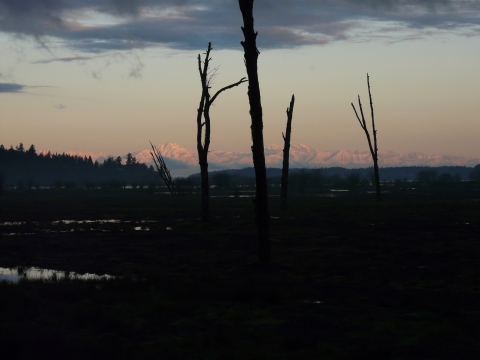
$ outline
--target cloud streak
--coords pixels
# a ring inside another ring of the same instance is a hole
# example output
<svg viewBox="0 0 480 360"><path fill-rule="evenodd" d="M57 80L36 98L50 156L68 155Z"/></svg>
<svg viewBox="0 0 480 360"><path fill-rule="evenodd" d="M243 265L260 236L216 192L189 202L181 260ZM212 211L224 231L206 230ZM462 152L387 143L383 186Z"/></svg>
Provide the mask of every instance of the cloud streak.
<svg viewBox="0 0 480 360"><path fill-rule="evenodd" d="M24 85L12 83L0 83L0 93L18 93L23 91L23 90L26 86Z"/></svg>
<svg viewBox="0 0 480 360"><path fill-rule="evenodd" d="M89 56L74 56L72 57L67 57L59 58L55 57L50 59L47 59L39 60L31 62L33 64L46 64L54 62L67 62L82 61L86 61L95 59L95 57Z"/></svg>
<svg viewBox="0 0 480 360"><path fill-rule="evenodd" d="M0 32L34 37L48 49L45 38L49 36L62 40L67 48L88 53L99 53L146 48L152 46L163 46L176 49L202 50L208 41L212 41L217 48L239 48L241 17L237 0L21 0L0 0ZM255 3L255 16L259 37L259 48L290 48L305 45L322 45L335 41L349 40L365 28L365 23L388 22L399 24L400 31L423 32L447 31L467 35L478 35L480 26L480 0L263 0ZM365 35L365 40L374 39L377 34ZM411 33L404 39L412 38ZM81 56L72 60L82 60Z"/></svg>

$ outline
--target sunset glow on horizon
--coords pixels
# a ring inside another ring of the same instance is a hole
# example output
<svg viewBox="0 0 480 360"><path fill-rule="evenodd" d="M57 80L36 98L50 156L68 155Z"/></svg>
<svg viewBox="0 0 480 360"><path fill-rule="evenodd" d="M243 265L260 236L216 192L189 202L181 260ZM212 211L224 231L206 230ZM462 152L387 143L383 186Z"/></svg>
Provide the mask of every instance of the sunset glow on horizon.
<svg viewBox="0 0 480 360"><path fill-rule="evenodd" d="M201 92L196 56L205 52L208 42L212 42L212 67L219 67L212 88L213 92L246 76L242 48L241 15L237 1L134 1L74 0L57 2L25 0L17 3L0 0L0 45L3 51L0 60L0 143L6 146L22 144L54 152L78 151L101 152L121 155L149 148L149 143L178 143L189 149L196 148L196 114ZM292 143L303 143L314 149L368 151L367 143L350 105L360 96L370 122L366 76L369 72L375 113L379 150L479 157L480 113L480 1L432 0L408 0L372 1L330 0L268 1L256 0L253 8L258 33L260 87L262 94L265 145L281 144L286 122L286 112L292 93L296 98L292 129ZM251 144L250 119L246 83L220 94L212 109L212 150L249 151Z"/></svg>

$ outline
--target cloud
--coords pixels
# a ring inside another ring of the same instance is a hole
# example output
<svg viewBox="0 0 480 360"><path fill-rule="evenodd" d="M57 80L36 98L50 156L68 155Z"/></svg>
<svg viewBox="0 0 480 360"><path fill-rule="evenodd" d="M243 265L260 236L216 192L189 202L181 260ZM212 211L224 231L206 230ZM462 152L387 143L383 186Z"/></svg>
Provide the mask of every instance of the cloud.
<svg viewBox="0 0 480 360"><path fill-rule="evenodd" d="M25 89L49 88L52 86L47 86L39 85L29 86L20 84L12 83L0 83L0 93L19 93L24 92Z"/></svg>
<svg viewBox="0 0 480 360"><path fill-rule="evenodd" d="M26 87L25 85L10 83L0 83L0 93L18 93L24 91L22 90Z"/></svg>
<svg viewBox="0 0 480 360"><path fill-rule="evenodd" d="M135 78L137 79L142 77L142 73L144 66L144 65L139 56L135 56L135 62L131 62L131 66L129 76L131 78Z"/></svg>
<svg viewBox="0 0 480 360"><path fill-rule="evenodd" d="M71 57L67 57L59 58L53 57L55 58L39 60L31 62L33 64L46 64L54 62L64 62L83 61L92 60L96 57L86 56L75 56Z"/></svg>
<svg viewBox="0 0 480 360"><path fill-rule="evenodd" d="M32 36L49 52L47 37L62 39L66 47L88 53L98 53L129 50L161 45L171 48L202 50L210 40L217 48L231 48L240 49L239 42L243 38L240 29L242 22L237 0L21 0L0 0L0 32ZM255 2L254 12L259 38L259 48L283 48L307 45L322 45L335 41L349 40L359 31L363 31L366 23L385 22L399 25L397 35L406 30L421 32L449 31L465 35L478 35L480 26L480 0L264 0ZM369 39L374 39L379 33L372 32ZM405 39L416 37L409 34Z"/></svg>

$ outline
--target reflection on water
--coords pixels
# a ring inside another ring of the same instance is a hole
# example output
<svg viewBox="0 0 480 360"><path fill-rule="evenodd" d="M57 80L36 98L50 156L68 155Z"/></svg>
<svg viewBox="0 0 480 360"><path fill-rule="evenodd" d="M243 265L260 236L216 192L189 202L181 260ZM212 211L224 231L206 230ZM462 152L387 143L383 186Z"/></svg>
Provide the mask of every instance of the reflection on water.
<svg viewBox="0 0 480 360"><path fill-rule="evenodd" d="M122 222L121 220L109 219L107 220L83 220L79 221L75 220L62 220L54 221L50 224L54 225L63 224L69 225L67 224L86 224L95 223L99 224L112 223L118 224Z"/></svg>
<svg viewBox="0 0 480 360"><path fill-rule="evenodd" d="M137 222L142 223L155 223L159 221L153 220L148 220L150 219L135 221L126 221L115 219L103 219L101 220L59 220L53 221L48 223L52 225L59 225L82 224L106 224L110 223L112 224L133 223ZM28 224L26 222L0 222L0 226L19 226ZM40 222L37 221L33 222L29 222L29 224L36 225L40 225Z"/></svg>
<svg viewBox="0 0 480 360"><path fill-rule="evenodd" d="M256 196L254 195L213 195L215 196L211 196L211 198L251 198Z"/></svg>
<svg viewBox="0 0 480 360"><path fill-rule="evenodd" d="M23 235L27 236L28 235L35 235L35 233L6 233L2 235L9 236Z"/></svg>
<svg viewBox="0 0 480 360"><path fill-rule="evenodd" d="M0 222L0 227L5 229L3 235L10 236L19 236L34 235L40 233L61 233L93 231L107 232L116 231L122 232L131 229L135 231L150 231L150 228L142 224L151 224L158 223L158 221L149 219L137 220L101 219L103 220L59 220L48 222L41 222L37 221L31 222Z"/></svg>
<svg viewBox="0 0 480 360"><path fill-rule="evenodd" d="M149 231L151 230L147 227L143 226L138 226L133 228L135 229L133 230L138 231Z"/></svg>
<svg viewBox="0 0 480 360"><path fill-rule="evenodd" d="M0 226L17 226L24 225L27 223L25 222L0 222Z"/></svg>
<svg viewBox="0 0 480 360"><path fill-rule="evenodd" d="M104 280L113 279L116 277L109 275L99 275L87 273L83 274L47 269L42 269L34 267L26 268L19 267L17 268L0 268L0 281L4 281L16 283L22 279L37 280L56 280L68 278L68 279L91 280Z"/></svg>

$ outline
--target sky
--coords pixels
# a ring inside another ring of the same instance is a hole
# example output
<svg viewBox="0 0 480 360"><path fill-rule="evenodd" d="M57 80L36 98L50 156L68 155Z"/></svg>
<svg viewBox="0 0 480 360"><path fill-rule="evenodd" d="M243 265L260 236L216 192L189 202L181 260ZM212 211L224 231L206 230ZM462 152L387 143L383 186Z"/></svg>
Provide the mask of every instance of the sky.
<svg viewBox="0 0 480 360"><path fill-rule="evenodd" d="M174 142L191 149L196 148L196 113L201 94L197 55L204 57L208 42L212 42L211 65L216 70L211 93L244 77L242 19L237 0L0 0L0 143L6 146L22 144L54 152L75 151L105 152L119 156L148 148L150 140L155 144ZM367 72L370 76L379 149L405 153L416 152L480 157L480 0L255 0L254 5L255 28L258 32L259 73L264 119L264 144L282 144L286 123L286 112L292 93L296 98L292 127L292 143L301 143L320 150L349 150L368 151L368 143L350 105L361 95L369 124ZM250 120L246 83L220 94L211 110L212 130L211 150L248 151L251 145Z"/></svg>

